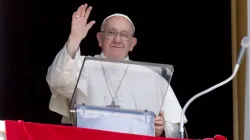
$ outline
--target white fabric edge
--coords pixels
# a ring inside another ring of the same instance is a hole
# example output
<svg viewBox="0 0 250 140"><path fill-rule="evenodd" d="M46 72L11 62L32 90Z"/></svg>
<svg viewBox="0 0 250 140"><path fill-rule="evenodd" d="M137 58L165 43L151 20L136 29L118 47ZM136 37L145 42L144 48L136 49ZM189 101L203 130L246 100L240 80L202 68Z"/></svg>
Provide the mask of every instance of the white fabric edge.
<svg viewBox="0 0 250 140"><path fill-rule="evenodd" d="M0 133L5 133L5 121L0 121Z"/></svg>

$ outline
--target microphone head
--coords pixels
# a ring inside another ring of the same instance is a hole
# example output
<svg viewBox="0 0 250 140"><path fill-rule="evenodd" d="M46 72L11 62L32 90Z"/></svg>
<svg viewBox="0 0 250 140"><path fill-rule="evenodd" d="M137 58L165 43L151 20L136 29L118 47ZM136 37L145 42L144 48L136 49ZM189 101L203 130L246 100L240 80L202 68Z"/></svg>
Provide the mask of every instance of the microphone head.
<svg viewBox="0 0 250 140"><path fill-rule="evenodd" d="M246 37L243 38L241 42L241 46L244 48L246 48L250 46L250 38L246 36Z"/></svg>

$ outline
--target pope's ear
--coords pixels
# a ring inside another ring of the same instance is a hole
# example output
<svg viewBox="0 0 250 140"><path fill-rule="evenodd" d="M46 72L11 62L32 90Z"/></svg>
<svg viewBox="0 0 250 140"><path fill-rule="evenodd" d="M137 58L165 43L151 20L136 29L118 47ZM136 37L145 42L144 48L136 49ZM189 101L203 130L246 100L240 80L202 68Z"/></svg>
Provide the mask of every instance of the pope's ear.
<svg viewBox="0 0 250 140"><path fill-rule="evenodd" d="M99 31L96 35L96 39L97 37L99 47L103 46L102 45L102 33L100 32Z"/></svg>
<svg viewBox="0 0 250 140"><path fill-rule="evenodd" d="M132 44L130 50L131 51L132 51L137 43L137 40L134 36L132 39Z"/></svg>

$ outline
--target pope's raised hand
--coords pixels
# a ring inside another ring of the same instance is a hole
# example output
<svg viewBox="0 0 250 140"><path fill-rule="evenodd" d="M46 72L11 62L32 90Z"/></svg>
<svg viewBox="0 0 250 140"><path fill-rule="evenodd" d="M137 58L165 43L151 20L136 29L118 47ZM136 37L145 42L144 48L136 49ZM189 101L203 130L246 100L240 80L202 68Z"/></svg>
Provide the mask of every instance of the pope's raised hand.
<svg viewBox="0 0 250 140"><path fill-rule="evenodd" d="M93 21L88 22L88 20L90 13L92 9L92 8L90 5L88 8L88 4L84 4L79 7L76 12L73 13L72 18L71 26L71 30L67 46L67 51L71 57L75 57L74 56L79 46L81 41L85 38L90 28L94 25L95 21L91 20Z"/></svg>
<svg viewBox="0 0 250 140"><path fill-rule="evenodd" d="M92 9L92 7L87 5L88 4L84 4L83 6L82 4L72 16L71 30L71 34L70 35L76 39L77 39L81 40L85 38L89 30L93 25L96 22L94 21L90 21L88 24L88 19L91 11Z"/></svg>

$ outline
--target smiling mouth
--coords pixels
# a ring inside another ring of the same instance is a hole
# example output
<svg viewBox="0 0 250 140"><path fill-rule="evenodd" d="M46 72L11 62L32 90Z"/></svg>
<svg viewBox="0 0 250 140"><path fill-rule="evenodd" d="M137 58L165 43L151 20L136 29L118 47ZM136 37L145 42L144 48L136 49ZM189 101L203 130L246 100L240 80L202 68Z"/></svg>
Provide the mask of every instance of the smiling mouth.
<svg viewBox="0 0 250 140"><path fill-rule="evenodd" d="M110 46L113 48L123 48L125 47L117 46Z"/></svg>

